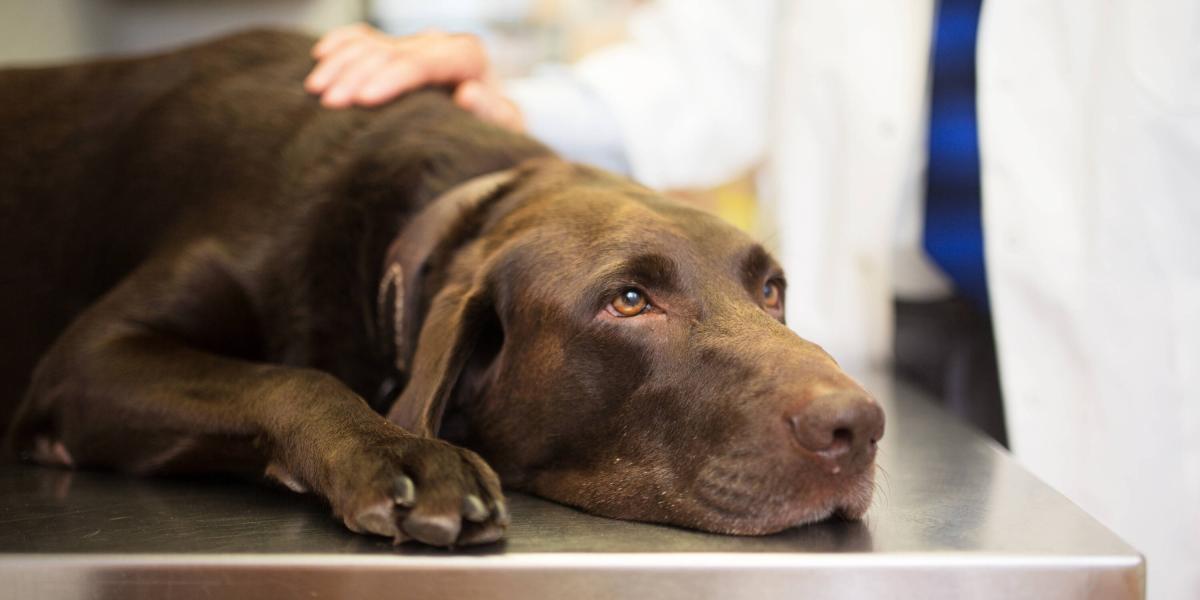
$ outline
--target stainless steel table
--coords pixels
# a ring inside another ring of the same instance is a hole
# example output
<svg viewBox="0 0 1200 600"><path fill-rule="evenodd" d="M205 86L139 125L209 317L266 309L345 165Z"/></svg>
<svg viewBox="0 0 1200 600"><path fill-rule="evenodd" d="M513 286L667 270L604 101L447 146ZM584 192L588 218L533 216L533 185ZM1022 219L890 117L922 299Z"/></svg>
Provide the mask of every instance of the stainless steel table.
<svg viewBox="0 0 1200 600"><path fill-rule="evenodd" d="M730 537L598 518L528 496L511 497L513 521L507 541L494 547L453 552L412 546L392 547L387 541L349 534L317 500L264 486L210 479L141 480L112 474L15 467L0 468L0 597L25 600L68 598L255 598L570 598L900 598L1142 598L1146 565L1139 554L1056 492L1023 470L1001 449L954 420L906 385L877 377L867 382L888 408L888 432L881 444L880 494L864 522L826 522L759 538Z"/></svg>

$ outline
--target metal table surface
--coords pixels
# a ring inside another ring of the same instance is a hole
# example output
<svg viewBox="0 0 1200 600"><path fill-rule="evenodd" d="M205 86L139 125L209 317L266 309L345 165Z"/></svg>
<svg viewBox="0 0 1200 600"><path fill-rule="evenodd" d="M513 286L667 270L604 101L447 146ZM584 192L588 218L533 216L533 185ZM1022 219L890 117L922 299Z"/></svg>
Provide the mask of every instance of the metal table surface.
<svg viewBox="0 0 1200 600"><path fill-rule="evenodd" d="M318 500L269 487L217 479L138 479L109 473L73 472L22 466L0 467L0 597L26 600L60 598L425 598L771 598L1142 598L1146 565L1139 554L1055 491L1029 474L998 446L940 410L912 388L879 376L865 381L886 406L889 428L880 446L880 484L873 508L862 522L827 521L764 537L733 537L599 518L528 496L510 495L513 522L506 542L490 547L450 551L407 545L393 548L388 541L346 532Z"/></svg>

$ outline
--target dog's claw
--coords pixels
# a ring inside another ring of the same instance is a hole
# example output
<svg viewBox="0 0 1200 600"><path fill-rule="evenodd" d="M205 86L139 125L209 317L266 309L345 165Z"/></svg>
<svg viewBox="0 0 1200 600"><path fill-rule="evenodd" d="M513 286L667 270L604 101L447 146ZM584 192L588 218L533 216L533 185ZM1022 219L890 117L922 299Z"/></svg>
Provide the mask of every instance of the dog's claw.
<svg viewBox="0 0 1200 600"><path fill-rule="evenodd" d="M485 521L489 517L489 512L480 498L474 494L470 494L463 498L461 513L466 520L477 523Z"/></svg>
<svg viewBox="0 0 1200 600"><path fill-rule="evenodd" d="M501 527L507 527L510 523L510 514L508 510L506 502L503 500L497 500L493 511L495 523Z"/></svg>
<svg viewBox="0 0 1200 600"><path fill-rule="evenodd" d="M409 476L401 475L395 478L394 487L394 500L397 505L408 508L414 505L416 497L415 485Z"/></svg>
<svg viewBox="0 0 1200 600"><path fill-rule="evenodd" d="M507 522L504 506L496 513L497 504L502 498L499 480L493 471L474 453L435 439L418 438L400 430L384 430L386 443L369 444L345 455L347 466L333 471L339 476L325 493L335 503L334 510L352 531L388 537L396 545L414 541L433 546L452 547L493 542L503 538Z"/></svg>

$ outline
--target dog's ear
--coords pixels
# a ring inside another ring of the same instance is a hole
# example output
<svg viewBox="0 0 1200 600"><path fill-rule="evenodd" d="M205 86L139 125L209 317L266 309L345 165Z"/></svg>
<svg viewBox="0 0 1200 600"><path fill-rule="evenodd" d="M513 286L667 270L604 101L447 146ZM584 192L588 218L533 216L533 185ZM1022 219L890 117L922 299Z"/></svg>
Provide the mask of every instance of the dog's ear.
<svg viewBox="0 0 1200 600"><path fill-rule="evenodd" d="M494 313L492 298L484 283L452 283L443 288L433 299L418 339L417 350L413 356L410 378L403 392L387 414L389 420L415 434L427 437L435 437L446 406L465 365L475 349L480 334Z"/></svg>
<svg viewBox="0 0 1200 600"><path fill-rule="evenodd" d="M483 257L472 254L468 240L478 235L491 205L517 186L524 171L515 168L475 178L453 189L434 201L406 226L389 249L387 276L380 297L380 315L391 314L393 347L398 370L408 374L408 381L401 396L393 403L388 413L389 420L419 435L432 437L436 434L449 398L481 336L485 336L484 354L495 354L499 348L492 336L498 328ZM424 311L420 290L426 286L436 286L443 281L441 287ZM441 273L440 277L428 277L429 272ZM387 331L386 322L381 329Z"/></svg>

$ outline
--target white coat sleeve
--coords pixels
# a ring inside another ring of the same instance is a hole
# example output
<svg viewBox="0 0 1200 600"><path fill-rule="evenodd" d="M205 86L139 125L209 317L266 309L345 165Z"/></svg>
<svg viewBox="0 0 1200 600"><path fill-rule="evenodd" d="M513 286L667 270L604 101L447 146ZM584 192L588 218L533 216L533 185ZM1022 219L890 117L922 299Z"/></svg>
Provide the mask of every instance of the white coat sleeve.
<svg viewBox="0 0 1200 600"><path fill-rule="evenodd" d="M526 115L531 133L568 157L626 169L635 179L658 188L708 187L733 178L755 165L764 155L768 130L768 102L777 2L765 0L730 2L719 0L661 0L639 9L631 21L628 40L594 52L568 71L509 83L510 93Z"/></svg>
<svg viewBox="0 0 1200 600"><path fill-rule="evenodd" d="M507 82L505 92L517 105L523 116L527 133L547 145L567 159L596 166L627 175L630 171L623 142L610 107L570 69L559 65L545 65L537 70L534 76Z"/></svg>

